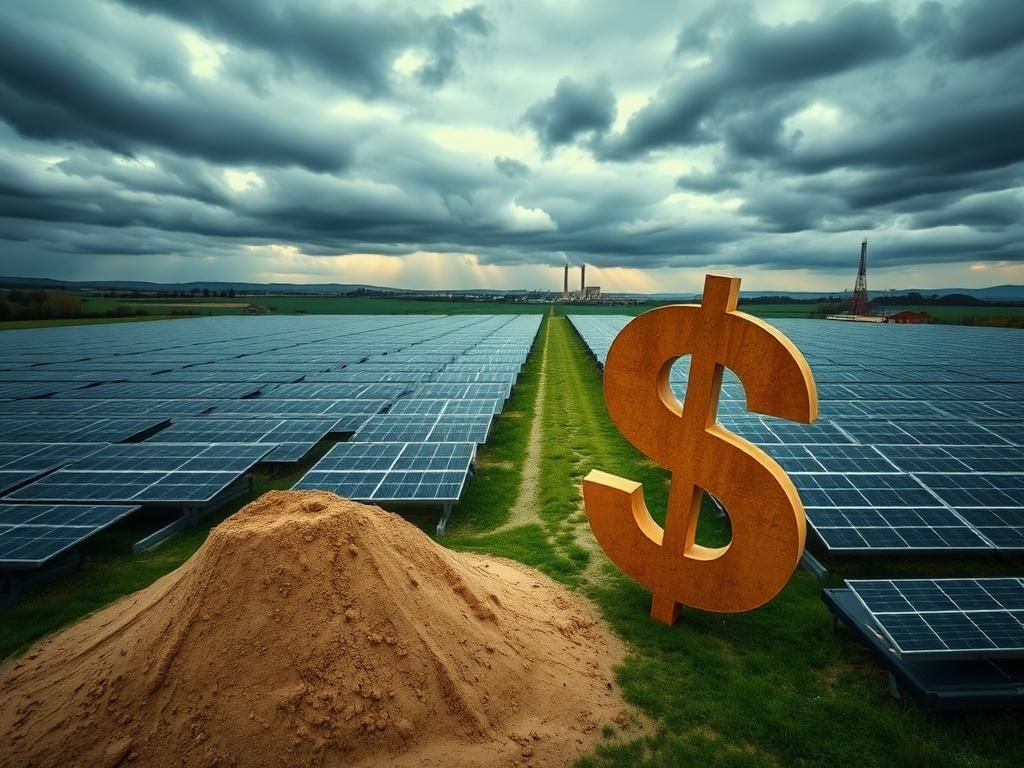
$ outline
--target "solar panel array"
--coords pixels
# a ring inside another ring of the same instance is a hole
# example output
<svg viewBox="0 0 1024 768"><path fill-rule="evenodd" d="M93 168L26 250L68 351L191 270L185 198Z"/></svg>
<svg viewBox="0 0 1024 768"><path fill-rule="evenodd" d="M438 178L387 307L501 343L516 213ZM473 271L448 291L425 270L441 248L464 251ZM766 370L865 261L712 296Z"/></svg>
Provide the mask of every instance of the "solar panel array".
<svg viewBox="0 0 1024 768"><path fill-rule="evenodd" d="M353 499L378 502L419 500L453 502L458 501L475 454L476 444L472 442L403 443L396 442L355 442L335 445L294 487L303 490L328 490Z"/></svg>
<svg viewBox="0 0 1024 768"><path fill-rule="evenodd" d="M847 580L846 584L867 611L875 625L886 637L897 652L904 656L946 658L978 656L1024 656L1024 580L1016 578L964 579Z"/></svg>
<svg viewBox="0 0 1024 768"><path fill-rule="evenodd" d="M1017 330L946 326L874 325L805 320L777 320L772 323L789 336L807 357L819 386L820 418L812 426L747 413L742 383L728 370L723 378L718 421L771 454L789 474L800 493L813 534L827 550L840 553L936 551L1024 550L1024 335ZM630 316L570 316L570 320L602 367L611 343ZM674 364L669 378L679 399L685 398L688 357Z"/></svg>
<svg viewBox="0 0 1024 768"><path fill-rule="evenodd" d="M0 497L1 501L44 506L58 516L85 505L96 510L120 501L134 505L201 505L224 497L255 462L300 462L324 436L344 436L359 444L402 450L370 490L359 496L338 473L355 453L332 452L331 473L318 475L314 485L365 500L454 502L461 493L477 445L487 439L494 415L500 412L533 344L541 320L540 316L406 315L401 316L225 317L134 325L104 325L7 331L0 354L0 440ZM0 556L0 568L23 563Z"/></svg>
<svg viewBox="0 0 1024 768"><path fill-rule="evenodd" d="M9 568L31 568L40 567L70 549L136 511L139 506L115 506L8 504L0 504L0 563Z"/></svg>
<svg viewBox="0 0 1024 768"><path fill-rule="evenodd" d="M136 443L111 445L7 494L5 500L48 503L75 502L113 503L122 502L186 505L207 503L214 499L275 448L273 444L214 443Z"/></svg>

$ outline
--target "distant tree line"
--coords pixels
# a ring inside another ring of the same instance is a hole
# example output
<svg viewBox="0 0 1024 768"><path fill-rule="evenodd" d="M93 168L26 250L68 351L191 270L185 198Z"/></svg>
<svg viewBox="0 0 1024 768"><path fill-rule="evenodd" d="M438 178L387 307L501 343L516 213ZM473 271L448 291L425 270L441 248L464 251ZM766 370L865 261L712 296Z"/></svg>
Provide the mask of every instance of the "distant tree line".
<svg viewBox="0 0 1024 768"><path fill-rule="evenodd" d="M836 303L840 302L839 297L832 296L828 297L798 298L787 296L781 296L769 295L771 296L741 297L738 302L740 305L749 304L762 304L767 305L790 304L814 304L831 302Z"/></svg>
<svg viewBox="0 0 1024 768"><path fill-rule="evenodd" d="M101 292L100 295L105 298L128 298L145 300L150 299L185 298L211 298L215 297L226 298L236 298L236 289L214 290L206 288L193 288L187 291L183 290L163 291L150 291L142 292L138 290L122 291L109 290Z"/></svg>
<svg viewBox="0 0 1024 768"><path fill-rule="evenodd" d="M1022 302L1004 301L988 301L966 294L927 295L916 292L910 292L905 294L878 296L870 300L871 305L882 307L887 306L976 306L981 307L1020 306Z"/></svg>
<svg viewBox="0 0 1024 768"><path fill-rule="evenodd" d="M58 319L79 317L81 313L81 302L73 295L62 291L28 290L12 289L0 295L0 320L37 319Z"/></svg>
<svg viewBox="0 0 1024 768"><path fill-rule="evenodd" d="M80 317L124 317L149 314L147 310L120 305L103 312L89 312L82 310L85 300L74 294L66 291L37 289L31 290L12 289L5 292L0 292L0 321L11 320L27 320L72 319Z"/></svg>

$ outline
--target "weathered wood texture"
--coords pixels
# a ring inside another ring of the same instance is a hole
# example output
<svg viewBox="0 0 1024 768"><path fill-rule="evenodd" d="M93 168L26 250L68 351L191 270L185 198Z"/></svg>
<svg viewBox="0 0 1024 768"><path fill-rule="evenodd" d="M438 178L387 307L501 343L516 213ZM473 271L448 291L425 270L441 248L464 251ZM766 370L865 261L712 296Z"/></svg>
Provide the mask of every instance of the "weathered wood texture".
<svg viewBox="0 0 1024 768"><path fill-rule="evenodd" d="M802 555L805 539L805 516L797 491L783 469L762 450L716 424L717 405L724 365L736 373L745 387L748 410L807 424L817 417L817 394L812 372L800 351L780 332L755 317L736 311L740 279L707 275L702 305L677 305L659 308L634 318L615 339L609 351L604 372L604 396L614 424L634 446L673 474L664 530L650 517L640 484L594 469L582 483L586 512L597 540L616 564L653 593L651 616L670 625L678 618L681 605L717 612L738 612L753 609L771 600L786 584ZM702 492L711 493L727 510L733 531L730 544L711 549L694 543ZM671 364L682 355L692 355L685 403L680 403L669 386Z"/></svg>

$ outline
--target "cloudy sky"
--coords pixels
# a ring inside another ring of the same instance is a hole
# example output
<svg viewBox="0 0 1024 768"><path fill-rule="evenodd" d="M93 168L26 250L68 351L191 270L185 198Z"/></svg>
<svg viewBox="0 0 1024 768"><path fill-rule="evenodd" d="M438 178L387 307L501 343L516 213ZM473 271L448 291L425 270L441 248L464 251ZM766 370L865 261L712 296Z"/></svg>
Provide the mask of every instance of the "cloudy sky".
<svg viewBox="0 0 1024 768"><path fill-rule="evenodd" d="M1020 0L907 1L621 2L614 0L350 3L332 0L3 0L0 4L0 274L78 279L219 280L367 283L408 287L560 288L562 263L588 263L588 281L609 290L658 291L699 289L705 269L737 274L749 289L837 290L852 287L861 238L870 239L871 288L982 286L1024 282L1024 12Z"/></svg>

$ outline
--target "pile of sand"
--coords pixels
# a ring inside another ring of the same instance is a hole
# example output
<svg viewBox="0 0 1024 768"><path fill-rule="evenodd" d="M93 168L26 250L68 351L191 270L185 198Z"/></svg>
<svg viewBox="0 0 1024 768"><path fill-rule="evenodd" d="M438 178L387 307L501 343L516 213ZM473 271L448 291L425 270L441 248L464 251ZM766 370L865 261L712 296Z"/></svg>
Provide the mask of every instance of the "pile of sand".
<svg viewBox="0 0 1024 768"><path fill-rule="evenodd" d="M328 765L446 766L563 765L594 746L602 723L622 719L622 702L612 686L611 666L621 659L622 649L602 628L591 608L556 583L514 562L451 553L396 515L317 492L268 492L220 525L191 560L158 582L32 648L23 658L0 669L0 742L4 766L216 765L265 766Z"/></svg>

